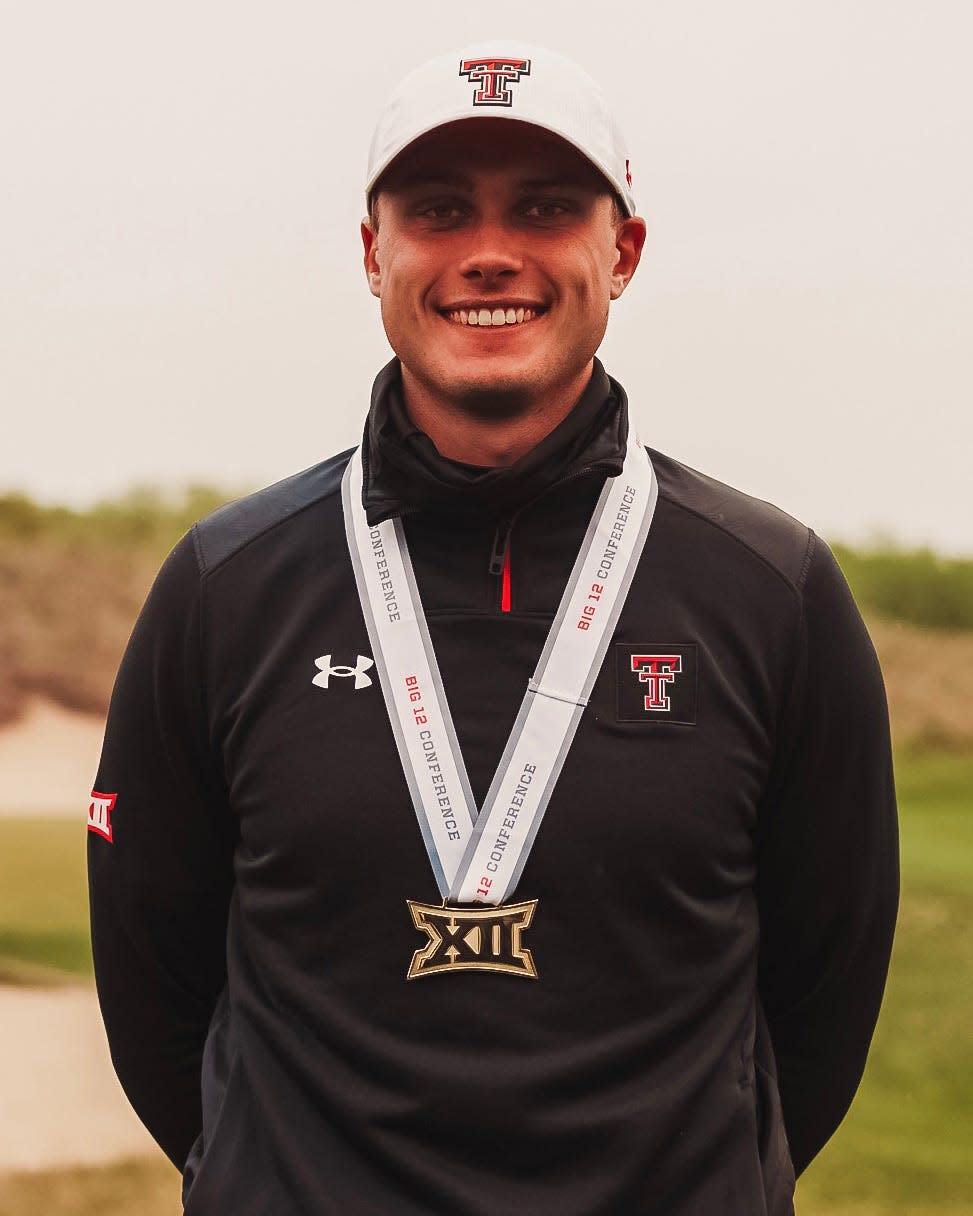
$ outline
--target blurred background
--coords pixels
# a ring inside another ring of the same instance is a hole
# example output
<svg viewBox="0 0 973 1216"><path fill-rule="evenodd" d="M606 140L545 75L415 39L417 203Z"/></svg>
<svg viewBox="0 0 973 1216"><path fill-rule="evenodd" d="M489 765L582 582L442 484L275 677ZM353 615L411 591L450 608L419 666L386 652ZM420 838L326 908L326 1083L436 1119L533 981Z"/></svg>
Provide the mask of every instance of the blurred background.
<svg viewBox="0 0 973 1216"><path fill-rule="evenodd" d="M358 441L373 375L391 355L363 278L358 230L367 142L385 94L410 66L468 40L513 34L575 57L604 85L628 135L636 195L650 234L640 273L614 311L601 358L627 389L645 441L802 519L833 544L873 635L890 694L901 810L903 897L890 981L865 1080L849 1117L798 1186L800 1216L959 1216L973 1211L973 520L972 504L973 116L968 79L973 10L961 2L693 0L621 10L553 0L450 9L382 0L337 14L320 4L49 2L4 6L0 58L0 951L0 1214L176 1216L180 1182L130 1113L111 1072L92 987L84 870L84 821L113 674L141 600L166 551L191 522L226 498L285 476Z"/></svg>

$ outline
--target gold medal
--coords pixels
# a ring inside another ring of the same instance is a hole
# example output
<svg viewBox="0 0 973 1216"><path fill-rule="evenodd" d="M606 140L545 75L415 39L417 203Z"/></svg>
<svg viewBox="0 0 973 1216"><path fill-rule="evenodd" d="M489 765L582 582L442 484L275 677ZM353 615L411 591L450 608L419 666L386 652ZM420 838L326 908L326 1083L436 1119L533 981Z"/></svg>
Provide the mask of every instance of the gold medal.
<svg viewBox="0 0 973 1216"><path fill-rule="evenodd" d="M538 902L536 899L515 904L469 908L429 905L407 900L414 926L428 936L428 943L414 953L407 975L409 980L428 975L462 971L492 971L536 979L537 972L530 950L522 945L522 934L530 925Z"/></svg>

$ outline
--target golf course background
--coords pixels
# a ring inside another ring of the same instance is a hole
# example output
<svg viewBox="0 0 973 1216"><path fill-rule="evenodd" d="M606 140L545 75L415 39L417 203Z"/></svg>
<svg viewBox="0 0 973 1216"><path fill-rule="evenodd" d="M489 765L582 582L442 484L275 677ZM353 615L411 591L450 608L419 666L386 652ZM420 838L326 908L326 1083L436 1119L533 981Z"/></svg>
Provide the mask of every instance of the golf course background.
<svg viewBox="0 0 973 1216"><path fill-rule="evenodd" d="M969 1216L973 1211L973 560L944 560L927 551L903 552L888 544L861 550L834 546L873 634L889 690L895 742L902 846L902 902L888 988L864 1080L849 1116L798 1185L798 1216ZM22 498L0 498L0 722L14 722L36 696L95 714L104 712L115 667L139 605L162 556L189 523L224 497L201 488L172 503L148 492L83 513L39 507ZM83 829L77 807L65 807L65 818L0 819L0 983L49 984L90 981ZM162 1157L98 1168L0 1176L0 1216L44 1211L45 1216L178 1216L179 1175Z"/></svg>

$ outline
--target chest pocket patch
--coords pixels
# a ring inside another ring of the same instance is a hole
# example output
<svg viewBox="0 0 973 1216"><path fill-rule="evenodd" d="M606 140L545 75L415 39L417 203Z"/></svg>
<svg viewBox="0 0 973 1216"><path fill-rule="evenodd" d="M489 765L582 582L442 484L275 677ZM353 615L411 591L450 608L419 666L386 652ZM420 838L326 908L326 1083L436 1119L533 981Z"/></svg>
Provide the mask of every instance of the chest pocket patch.
<svg viewBox="0 0 973 1216"><path fill-rule="evenodd" d="M617 694L617 718L622 722L682 725L695 725L697 721L698 674L698 647L696 643L624 643L615 643Z"/></svg>

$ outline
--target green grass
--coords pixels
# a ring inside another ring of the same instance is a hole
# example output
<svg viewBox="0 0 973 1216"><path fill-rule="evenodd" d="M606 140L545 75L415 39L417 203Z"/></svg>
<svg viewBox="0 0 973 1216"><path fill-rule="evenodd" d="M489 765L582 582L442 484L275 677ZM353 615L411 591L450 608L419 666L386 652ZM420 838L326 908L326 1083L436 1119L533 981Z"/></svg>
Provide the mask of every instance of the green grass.
<svg viewBox="0 0 973 1216"><path fill-rule="evenodd" d="M0 1178L0 1216L30 1216L41 1213L45 1216L175 1216L183 1210L180 1200L181 1181L179 1173L161 1155L156 1159L123 1161L109 1166L77 1168L35 1172L16 1172Z"/></svg>
<svg viewBox="0 0 973 1216"><path fill-rule="evenodd" d="M888 987L865 1078L848 1118L802 1179L798 1191L798 1216L969 1216L973 1211L973 755L904 753L896 757L900 804L903 883L901 910ZM84 867L85 830L77 821L0 820L0 976L27 981L90 973ZM63 1210L53 1205L42 1209L56 1216ZM128 1209L103 1207L101 1213Z"/></svg>
<svg viewBox="0 0 973 1216"><path fill-rule="evenodd" d="M64 976L91 975L92 968L88 922L85 849L87 833L83 821L37 818L0 819L0 978L12 982L56 982Z"/></svg>
<svg viewBox="0 0 973 1216"><path fill-rule="evenodd" d="M973 756L952 754L912 755L898 757L897 780L901 812L902 901L888 985L864 1080L849 1115L824 1151L807 1171L799 1186L799 1216L968 1216L973 1210L973 847Z"/></svg>

